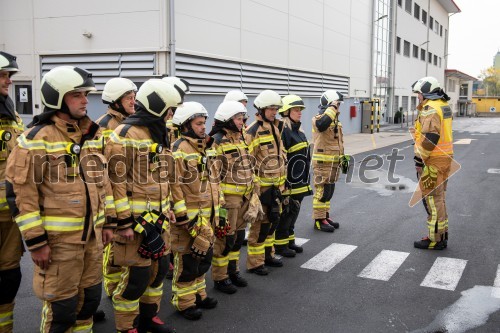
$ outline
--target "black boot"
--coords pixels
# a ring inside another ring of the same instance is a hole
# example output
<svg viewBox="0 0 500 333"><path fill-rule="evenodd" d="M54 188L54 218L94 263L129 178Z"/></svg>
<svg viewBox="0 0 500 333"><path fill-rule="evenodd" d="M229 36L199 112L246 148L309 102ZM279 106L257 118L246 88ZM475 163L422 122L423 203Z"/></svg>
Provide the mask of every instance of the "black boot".
<svg viewBox="0 0 500 333"><path fill-rule="evenodd" d="M428 237L424 237L419 241L414 242L414 247L419 249L436 250L442 250L446 248L447 244L445 246L445 241L434 242L429 239Z"/></svg>
<svg viewBox="0 0 500 333"><path fill-rule="evenodd" d="M333 233L335 230L336 229L327 222L326 218L324 219L316 219L315 221L314 228L317 230L323 231L325 232L329 232Z"/></svg>
<svg viewBox="0 0 500 333"><path fill-rule="evenodd" d="M293 250L297 253L303 253L303 247L300 246L295 244L295 240L290 240L288 245L288 249L289 248Z"/></svg>
<svg viewBox="0 0 500 333"><path fill-rule="evenodd" d="M326 219L328 223L336 229L338 229L340 225L339 224L339 223L332 220L329 215L329 212L327 212L326 215Z"/></svg>
<svg viewBox="0 0 500 333"><path fill-rule="evenodd" d="M201 318L202 316L202 311L195 306L193 306L183 310L177 312L185 318L189 320L197 320Z"/></svg>
<svg viewBox="0 0 500 333"><path fill-rule="evenodd" d="M288 245L275 245L275 249L276 253L284 257L289 257L289 258L297 256L296 255L296 251L290 249Z"/></svg>
<svg viewBox="0 0 500 333"><path fill-rule="evenodd" d="M197 294L196 297L196 301L195 303L198 308L208 309L212 309L216 307L218 303L217 299L210 297L207 296L206 298L202 300L200 295Z"/></svg>
<svg viewBox="0 0 500 333"><path fill-rule="evenodd" d="M138 333L143 333L141 332L148 333L175 333L176 331L174 328L170 327L166 324L157 316L156 316L152 318L147 327L146 330L142 331L138 331Z"/></svg>
<svg viewBox="0 0 500 333"><path fill-rule="evenodd" d="M256 267L248 270L249 273L253 273L257 275L263 276L268 275L269 272L266 267L263 266L265 265L261 265L261 266Z"/></svg>
<svg viewBox="0 0 500 333"><path fill-rule="evenodd" d="M214 287L215 289L227 294L233 294L237 292L237 288L232 284L232 280L228 278L226 278L226 279L218 281L214 281Z"/></svg>
<svg viewBox="0 0 500 333"><path fill-rule="evenodd" d="M266 245L265 250L265 265L272 267L281 267L283 266L283 262L279 259L275 257L273 257L271 253L272 251L272 247L267 247Z"/></svg>
<svg viewBox="0 0 500 333"><path fill-rule="evenodd" d="M238 287L246 287L248 284L247 280L242 277L239 272L235 272L237 273L233 273L229 274L229 278L231 279L232 284Z"/></svg>
<svg viewBox="0 0 500 333"><path fill-rule="evenodd" d="M140 302L139 305L140 316L139 317L139 322L138 333L176 333L175 329L172 328L167 325L157 316L158 308L156 304L151 304Z"/></svg>
<svg viewBox="0 0 500 333"><path fill-rule="evenodd" d="M101 322L105 320L105 316L106 316L104 311L100 309L98 309L93 315L93 321L94 323L99 322Z"/></svg>

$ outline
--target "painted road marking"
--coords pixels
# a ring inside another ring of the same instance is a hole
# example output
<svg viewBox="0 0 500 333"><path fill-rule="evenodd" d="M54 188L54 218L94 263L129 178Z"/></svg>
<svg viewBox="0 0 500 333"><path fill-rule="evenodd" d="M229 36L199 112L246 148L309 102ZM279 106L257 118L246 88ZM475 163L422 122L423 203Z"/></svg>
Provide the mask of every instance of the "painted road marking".
<svg viewBox="0 0 500 333"><path fill-rule="evenodd" d="M492 296L496 298L500 298L500 265L498 265L497 269L496 276L493 287L494 287L492 291Z"/></svg>
<svg viewBox="0 0 500 333"><path fill-rule="evenodd" d="M438 257L435 261L433 265L421 284L420 286L448 290L452 291L456 288L466 266L467 260L458 259L442 257Z"/></svg>
<svg viewBox="0 0 500 333"><path fill-rule="evenodd" d="M453 143L456 144L460 145L463 144L470 144L472 140L477 140L475 139L461 139Z"/></svg>
<svg viewBox="0 0 500 333"><path fill-rule="evenodd" d="M500 169L491 168L487 170L488 173L495 174L500 174Z"/></svg>
<svg viewBox="0 0 500 333"><path fill-rule="evenodd" d="M345 258L352 252L357 248L357 246L344 244L333 243L318 254L309 260L300 267L303 268L320 271L328 272Z"/></svg>
<svg viewBox="0 0 500 333"><path fill-rule="evenodd" d="M309 239L301 238L297 237L296 239L295 237L295 244L299 246L301 246L309 241Z"/></svg>
<svg viewBox="0 0 500 333"><path fill-rule="evenodd" d="M377 280L388 281L392 276L408 257L409 253L405 252L392 251L388 250L383 250L371 261L369 265L364 268L362 272L358 275L359 277L373 279Z"/></svg>

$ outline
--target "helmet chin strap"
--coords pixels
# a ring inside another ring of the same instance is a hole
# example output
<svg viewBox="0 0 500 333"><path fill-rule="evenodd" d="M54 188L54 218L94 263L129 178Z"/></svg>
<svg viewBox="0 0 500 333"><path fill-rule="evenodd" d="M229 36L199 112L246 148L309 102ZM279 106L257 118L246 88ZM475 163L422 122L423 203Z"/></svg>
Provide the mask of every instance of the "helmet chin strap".
<svg viewBox="0 0 500 333"><path fill-rule="evenodd" d="M267 118L265 115L265 111L264 110L266 109L259 109L259 115L261 115L262 119L265 121L270 123L271 121L268 119Z"/></svg>
<svg viewBox="0 0 500 333"><path fill-rule="evenodd" d="M111 109L115 110L115 111L119 112L125 116L127 116L129 115L125 110L122 103L120 102L116 102L112 104L110 104ZM118 107L114 106L117 105L118 105Z"/></svg>

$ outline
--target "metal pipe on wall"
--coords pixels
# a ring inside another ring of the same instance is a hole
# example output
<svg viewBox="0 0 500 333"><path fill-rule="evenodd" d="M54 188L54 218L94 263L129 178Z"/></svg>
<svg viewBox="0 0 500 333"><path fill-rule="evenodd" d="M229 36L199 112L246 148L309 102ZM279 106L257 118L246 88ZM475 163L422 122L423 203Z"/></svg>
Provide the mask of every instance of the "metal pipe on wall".
<svg viewBox="0 0 500 333"><path fill-rule="evenodd" d="M169 76L175 76L176 73L175 68L176 60L175 37L175 18L174 1L176 0L169 0L169 10L168 8L169 13L168 15L169 21Z"/></svg>

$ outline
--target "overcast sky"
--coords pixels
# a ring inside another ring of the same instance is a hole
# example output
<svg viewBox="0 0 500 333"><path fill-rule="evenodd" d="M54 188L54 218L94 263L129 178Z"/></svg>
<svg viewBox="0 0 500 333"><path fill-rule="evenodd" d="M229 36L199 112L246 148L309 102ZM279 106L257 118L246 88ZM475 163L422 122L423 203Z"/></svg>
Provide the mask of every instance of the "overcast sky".
<svg viewBox="0 0 500 333"><path fill-rule="evenodd" d="M448 68L458 70L474 77L478 77L482 70L492 66L494 57L500 49L500 0L453 0L462 11L450 17L449 49Z"/></svg>

